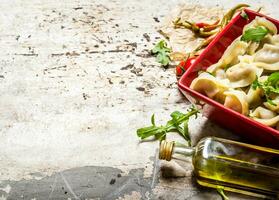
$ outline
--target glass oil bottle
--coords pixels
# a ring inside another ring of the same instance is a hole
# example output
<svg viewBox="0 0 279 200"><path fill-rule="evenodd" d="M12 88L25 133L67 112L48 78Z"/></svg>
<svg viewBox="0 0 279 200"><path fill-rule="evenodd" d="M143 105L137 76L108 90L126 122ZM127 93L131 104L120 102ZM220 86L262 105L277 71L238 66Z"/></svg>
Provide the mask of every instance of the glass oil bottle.
<svg viewBox="0 0 279 200"><path fill-rule="evenodd" d="M279 199L279 150L272 149L238 142L229 140L212 137L202 139L194 148L179 145L173 142L162 141L160 145L159 158L165 160L169 161L174 158L175 159L183 160L184 157L192 156L192 162L194 169L194 173L199 184L203 186L215 188L221 187L225 190L260 197L271 199Z"/></svg>

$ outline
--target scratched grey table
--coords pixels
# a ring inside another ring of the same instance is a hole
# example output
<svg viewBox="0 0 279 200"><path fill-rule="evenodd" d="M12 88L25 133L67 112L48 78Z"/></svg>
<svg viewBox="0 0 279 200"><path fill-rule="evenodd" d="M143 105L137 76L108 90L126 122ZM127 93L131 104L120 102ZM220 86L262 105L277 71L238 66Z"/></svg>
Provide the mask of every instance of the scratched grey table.
<svg viewBox="0 0 279 200"><path fill-rule="evenodd" d="M182 178L164 178L160 176L159 163L155 156L158 142L139 143L134 130L147 124L152 113L156 113L158 123L165 121L172 110L184 110L190 105L177 90L173 69L163 70L148 52L160 36L156 31L156 27L177 1L143 0L144 1L111 0L95 1L91 0L44 1L2 0L0 6L0 42L1 46L0 79L0 199L192 199L221 199L214 190L202 189L196 185L192 176L190 161L185 168L187 174ZM190 133L201 132L205 135L213 134L226 137L235 137L202 117L190 124ZM272 16L277 17L278 1L247 1L256 5L262 2ZM222 5L228 8L239 1L214 1L209 2L210 6ZM229 193L230 199L254 199ZM206 5L205 1L193 1Z"/></svg>

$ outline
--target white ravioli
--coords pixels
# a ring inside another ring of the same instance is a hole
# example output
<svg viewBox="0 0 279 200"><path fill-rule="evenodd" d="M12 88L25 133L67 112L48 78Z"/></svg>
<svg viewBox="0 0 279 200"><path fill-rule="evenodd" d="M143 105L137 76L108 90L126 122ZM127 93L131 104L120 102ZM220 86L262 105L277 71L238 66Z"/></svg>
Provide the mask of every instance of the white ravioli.
<svg viewBox="0 0 279 200"><path fill-rule="evenodd" d="M230 86L233 88L245 87L250 85L256 78L257 76L260 77L263 71L263 69L257 67L252 64L244 63L240 63L238 64L233 66L229 68L226 72L226 76L229 80L230 82Z"/></svg>
<svg viewBox="0 0 279 200"><path fill-rule="evenodd" d="M271 38L270 42L271 44L275 44L278 45L279 43L279 35L277 34L278 35L273 35Z"/></svg>
<svg viewBox="0 0 279 200"><path fill-rule="evenodd" d="M250 115L252 117L263 119L270 119L276 116L276 113L267 109L263 107L260 106L256 108Z"/></svg>
<svg viewBox="0 0 279 200"><path fill-rule="evenodd" d="M255 109L250 115L253 119L261 123L272 127L277 125L279 121L279 116L274 112L262 107L259 107Z"/></svg>
<svg viewBox="0 0 279 200"><path fill-rule="evenodd" d="M242 63L246 63L251 64L253 61L254 57L250 55L241 55L243 56L238 56L239 62Z"/></svg>
<svg viewBox="0 0 279 200"><path fill-rule="evenodd" d="M262 49L257 52L254 56L254 61L255 65L262 68L266 70L275 71L279 70L279 47L276 45L269 44L265 44Z"/></svg>
<svg viewBox="0 0 279 200"><path fill-rule="evenodd" d="M231 90L224 92L225 97L226 95L224 106L242 114L247 115L248 113L248 104L246 95L243 91L235 90Z"/></svg>
<svg viewBox="0 0 279 200"><path fill-rule="evenodd" d="M268 119L253 118L254 120L259 122L263 124L268 126L273 127L277 125L279 121L279 117L278 115L272 118Z"/></svg>
<svg viewBox="0 0 279 200"><path fill-rule="evenodd" d="M224 69L218 69L217 71L216 69L215 76L218 80L219 79L226 79L226 73Z"/></svg>
<svg viewBox="0 0 279 200"><path fill-rule="evenodd" d="M278 97L273 100L271 101L276 105L273 105L267 102L264 102L264 106L270 110L278 113L279 111L279 97Z"/></svg>
<svg viewBox="0 0 279 200"><path fill-rule="evenodd" d="M262 49L257 52L254 56L254 61L257 62L262 62L266 63L271 64L279 62L279 47L276 45L269 44L265 44Z"/></svg>
<svg viewBox="0 0 279 200"><path fill-rule="evenodd" d="M207 68L207 71L211 73L215 73L217 69L223 68L221 69L223 69L229 65L233 65L238 63L239 61L238 56L242 55L245 53L248 46L248 43L241 41L240 42L240 38L237 38L237 39L233 41L231 45L226 49L223 55L217 63L212 65L211 66Z"/></svg>
<svg viewBox="0 0 279 200"><path fill-rule="evenodd" d="M247 100L248 104L253 106L254 105L260 104L262 102L261 97L263 96L262 91L260 88L253 89L251 85L248 91L246 97L247 95Z"/></svg>
<svg viewBox="0 0 279 200"><path fill-rule="evenodd" d="M252 55L255 54L256 50L259 48L260 44L259 42L251 42L248 47L246 51L248 55Z"/></svg>
<svg viewBox="0 0 279 200"><path fill-rule="evenodd" d="M213 76L208 73L204 72L205 73L200 74L197 78L193 80L190 86L190 88L203 94L204 94L210 98L214 98L217 95L224 92L224 91L228 89L228 84L225 82L217 79Z"/></svg>

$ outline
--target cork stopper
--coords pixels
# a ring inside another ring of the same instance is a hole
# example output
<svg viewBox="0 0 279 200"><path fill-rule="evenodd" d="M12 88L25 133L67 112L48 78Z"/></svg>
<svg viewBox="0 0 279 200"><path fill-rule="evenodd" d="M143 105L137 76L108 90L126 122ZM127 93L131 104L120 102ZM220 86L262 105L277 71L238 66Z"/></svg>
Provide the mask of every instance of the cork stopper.
<svg viewBox="0 0 279 200"><path fill-rule="evenodd" d="M174 142L172 141L173 142L168 142L164 140L162 142L161 140L159 154L159 159L164 160L170 161L172 157L173 148L174 146Z"/></svg>

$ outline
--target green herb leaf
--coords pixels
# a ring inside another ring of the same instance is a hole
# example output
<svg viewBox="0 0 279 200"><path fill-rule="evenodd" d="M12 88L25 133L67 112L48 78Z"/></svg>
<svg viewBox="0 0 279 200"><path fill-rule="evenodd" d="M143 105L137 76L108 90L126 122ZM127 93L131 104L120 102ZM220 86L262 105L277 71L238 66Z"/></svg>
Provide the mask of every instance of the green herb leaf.
<svg viewBox="0 0 279 200"><path fill-rule="evenodd" d="M163 131L160 127L152 126L148 126L150 127L146 127L138 129L137 132L138 137L141 137L139 138L144 139L148 137L153 136L160 133L164 131L164 129Z"/></svg>
<svg viewBox="0 0 279 200"><path fill-rule="evenodd" d="M240 15L241 15L241 17L247 20L249 20L249 18L246 12L244 11L242 11Z"/></svg>
<svg viewBox="0 0 279 200"><path fill-rule="evenodd" d="M155 125L155 115L154 113L151 117L151 123L154 127Z"/></svg>
<svg viewBox="0 0 279 200"><path fill-rule="evenodd" d="M156 58L157 62L161 63L163 66L167 66L170 62L170 59L168 54L164 52L160 52L162 53L158 53Z"/></svg>
<svg viewBox="0 0 279 200"><path fill-rule="evenodd" d="M189 119L187 119L184 123L184 137L188 139L188 145L191 146L191 142L189 133L189 129L188 125Z"/></svg>
<svg viewBox="0 0 279 200"><path fill-rule="evenodd" d="M276 105L271 99L267 98L267 103L268 103L273 106L277 106Z"/></svg>
<svg viewBox="0 0 279 200"><path fill-rule="evenodd" d="M257 78L253 81L252 86L252 87L255 91L259 86L260 89L261 85L261 84L258 80L258 76L255 77Z"/></svg>
<svg viewBox="0 0 279 200"><path fill-rule="evenodd" d="M199 112L196 108L192 108L186 113L185 114L178 111L171 113L171 117L172 119L167 122L165 126L156 126L155 123L154 115L152 115L151 120L152 126L144 127L137 130L137 135L142 139L149 138L147 137L155 136L156 139L161 140L165 139L167 133L170 132L178 132L184 139L188 141L190 138L189 139L188 126L188 120L191 116L195 115Z"/></svg>
<svg viewBox="0 0 279 200"><path fill-rule="evenodd" d="M270 86L271 85L274 87L278 88L279 84L279 72L275 72L273 73L269 76L267 80Z"/></svg>
<svg viewBox="0 0 279 200"><path fill-rule="evenodd" d="M189 135L189 129L188 125L189 119L187 119L184 123L184 136L188 138L190 138Z"/></svg>
<svg viewBox="0 0 279 200"><path fill-rule="evenodd" d="M174 111L173 114L172 112L170 116L172 117L172 122L174 122L177 126L179 123L179 121L178 121L182 116L183 118L184 114L178 111Z"/></svg>
<svg viewBox="0 0 279 200"><path fill-rule="evenodd" d="M169 54L171 51L171 49L167 47L166 41L162 40L158 42L152 50L152 53L157 55L156 58L157 62L161 63L163 66L167 66L170 62L170 59Z"/></svg>
<svg viewBox="0 0 279 200"><path fill-rule="evenodd" d="M250 28L245 31L241 38L241 41L245 41L247 42L251 41L256 42L260 42L269 32L269 30L263 26L259 26L255 28Z"/></svg>
<svg viewBox="0 0 279 200"><path fill-rule="evenodd" d="M224 192L223 187L219 186L217 186L217 188L216 188L218 193L221 195L222 199L223 200L229 200L229 199Z"/></svg>
<svg viewBox="0 0 279 200"><path fill-rule="evenodd" d="M274 72L268 77L266 81L260 83L257 76L256 78L252 84L252 87L255 91L255 89L259 88L263 90L265 96L268 103L274 106L276 106L276 104L272 101L271 96L271 95L275 93L275 94L279 94L279 72Z"/></svg>
<svg viewBox="0 0 279 200"><path fill-rule="evenodd" d="M168 48L166 42L163 40L162 40L158 42L152 50L152 53L156 54L157 53L162 52L160 51L170 52L171 50L172 49Z"/></svg>

